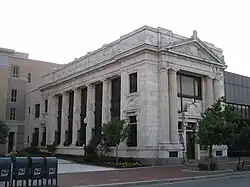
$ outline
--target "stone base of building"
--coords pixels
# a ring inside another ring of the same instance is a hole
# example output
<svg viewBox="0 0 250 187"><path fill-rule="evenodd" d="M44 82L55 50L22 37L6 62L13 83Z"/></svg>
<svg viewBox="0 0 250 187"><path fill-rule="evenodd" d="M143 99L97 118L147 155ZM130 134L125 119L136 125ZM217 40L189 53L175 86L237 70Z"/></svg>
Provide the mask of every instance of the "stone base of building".
<svg viewBox="0 0 250 187"><path fill-rule="evenodd" d="M76 155L83 156L84 154L84 147L70 146L58 146L56 150L56 154L67 155Z"/></svg>

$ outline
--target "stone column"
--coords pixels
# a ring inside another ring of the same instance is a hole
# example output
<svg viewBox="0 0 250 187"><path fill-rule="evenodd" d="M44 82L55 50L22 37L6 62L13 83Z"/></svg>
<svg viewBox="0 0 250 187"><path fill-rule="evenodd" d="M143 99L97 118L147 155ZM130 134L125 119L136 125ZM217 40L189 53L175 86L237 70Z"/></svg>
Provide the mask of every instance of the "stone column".
<svg viewBox="0 0 250 187"><path fill-rule="evenodd" d="M86 132L86 142L87 144L92 137L91 134L92 136L92 128L94 128L94 114L95 106L94 108L95 92L95 85L91 84L90 83L87 87L87 115L86 119L87 117L86 123L87 121Z"/></svg>
<svg viewBox="0 0 250 187"><path fill-rule="evenodd" d="M205 97L206 103L205 101L206 105L206 108L210 107L213 103L214 99L213 98L214 93L213 90L213 81L211 77L207 76L205 77L206 87L206 99Z"/></svg>
<svg viewBox="0 0 250 187"><path fill-rule="evenodd" d="M55 96L49 96L48 99L49 110L48 111L48 122L47 126L48 128L47 135L48 133L48 138L47 143L51 145L52 144L54 143L55 137L55 131L57 124L57 97Z"/></svg>
<svg viewBox="0 0 250 187"><path fill-rule="evenodd" d="M219 99L220 99L221 95L220 97L220 83L218 78L216 78L213 80L213 84L214 96L214 102Z"/></svg>
<svg viewBox="0 0 250 187"><path fill-rule="evenodd" d="M60 146L63 146L65 141L65 130L67 129L68 121L68 117L69 101L69 94L68 92L64 92L62 96L62 115L61 130L61 139Z"/></svg>
<svg viewBox="0 0 250 187"><path fill-rule="evenodd" d="M108 121L108 115L110 110L109 109L109 81L110 80L107 79L103 80L103 87L102 102L102 124L106 124Z"/></svg>
<svg viewBox="0 0 250 187"><path fill-rule="evenodd" d="M80 88L76 88L75 90L74 88L74 96L73 113L73 120L72 137L72 141L71 146L75 146L76 145L77 137L77 133L79 129L80 125L80 120L81 104L81 90Z"/></svg>
<svg viewBox="0 0 250 187"><path fill-rule="evenodd" d="M159 71L160 84L159 91L160 91L159 95L160 113L160 142L167 143L168 143L170 139L169 138L169 100L168 81L168 71L165 63L163 62L160 64Z"/></svg>
<svg viewBox="0 0 250 187"><path fill-rule="evenodd" d="M171 143L179 143L178 128L178 115L177 98L177 75L176 77L177 70L176 68L173 68L169 69L169 106L170 130L170 137Z"/></svg>
<svg viewBox="0 0 250 187"><path fill-rule="evenodd" d="M53 96L52 99L52 111L51 111L53 114L52 122L51 131L51 137L50 144L53 144L55 140L55 132L57 129L57 125L58 109L58 98L57 96Z"/></svg>

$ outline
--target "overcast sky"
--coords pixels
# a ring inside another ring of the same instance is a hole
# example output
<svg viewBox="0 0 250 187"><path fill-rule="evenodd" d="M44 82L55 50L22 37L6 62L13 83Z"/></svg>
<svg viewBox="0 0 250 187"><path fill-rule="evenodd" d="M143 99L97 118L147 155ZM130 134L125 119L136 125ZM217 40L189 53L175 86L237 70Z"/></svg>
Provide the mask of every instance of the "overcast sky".
<svg viewBox="0 0 250 187"><path fill-rule="evenodd" d="M250 76L250 62L248 58L250 51L249 42L250 44L250 1L245 0L155 0L68 0L0 0L0 47L13 49L17 51L29 53L31 58L58 63L67 63L78 57L85 55L88 51L92 51L100 47L105 43L109 43L117 39L121 36L144 25L148 25L154 27L162 27L171 30L175 33L189 37L191 36L193 30L198 30L198 37L202 40L210 42L223 49L226 62L228 66L228 71L245 75Z"/></svg>

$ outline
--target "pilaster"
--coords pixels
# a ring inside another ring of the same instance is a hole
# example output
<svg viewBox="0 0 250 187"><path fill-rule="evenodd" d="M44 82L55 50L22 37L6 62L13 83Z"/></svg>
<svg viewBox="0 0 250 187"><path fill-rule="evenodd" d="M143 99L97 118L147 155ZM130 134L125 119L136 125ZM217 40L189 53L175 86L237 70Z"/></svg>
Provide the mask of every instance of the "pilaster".
<svg viewBox="0 0 250 187"><path fill-rule="evenodd" d="M176 78L177 69L172 67L169 70L169 106L170 130L170 139L171 143L179 143L178 132L178 116L177 99L177 76Z"/></svg>
<svg viewBox="0 0 250 187"><path fill-rule="evenodd" d="M168 81L168 70L165 62L162 62L159 67L159 90L160 91L159 95L159 99L160 111L159 109L160 115L160 129L159 127L160 133L160 137L159 135L160 141L158 142L169 142L170 138L169 129L170 129L169 124L169 100Z"/></svg>

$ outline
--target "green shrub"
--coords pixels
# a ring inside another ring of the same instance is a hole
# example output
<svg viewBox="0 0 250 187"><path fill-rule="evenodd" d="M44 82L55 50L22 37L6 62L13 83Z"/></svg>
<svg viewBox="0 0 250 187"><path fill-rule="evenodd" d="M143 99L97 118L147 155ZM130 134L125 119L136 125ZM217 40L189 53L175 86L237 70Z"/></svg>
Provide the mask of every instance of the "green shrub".
<svg viewBox="0 0 250 187"><path fill-rule="evenodd" d="M201 160L198 164L198 169L202 171L206 171L209 170L209 163L208 159L204 159L206 160ZM213 171L220 169L218 167L218 161L214 158L210 160L210 170Z"/></svg>

